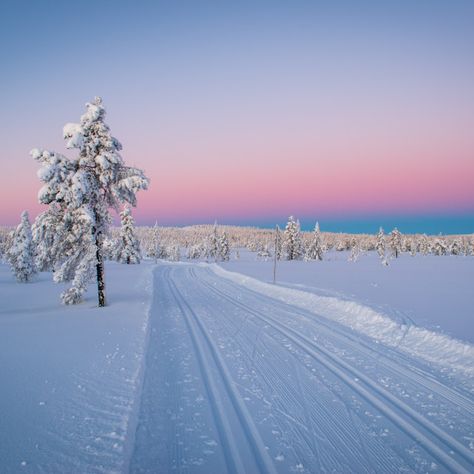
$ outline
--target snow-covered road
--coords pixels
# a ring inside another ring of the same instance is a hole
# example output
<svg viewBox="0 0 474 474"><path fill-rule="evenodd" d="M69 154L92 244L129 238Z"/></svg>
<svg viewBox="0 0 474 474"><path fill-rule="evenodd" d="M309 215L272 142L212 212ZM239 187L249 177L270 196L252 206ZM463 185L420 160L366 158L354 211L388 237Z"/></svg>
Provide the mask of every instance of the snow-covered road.
<svg viewBox="0 0 474 474"><path fill-rule="evenodd" d="M160 264L155 271L154 293L149 322L149 336L137 429L130 465L131 472L250 473L269 472L474 472L474 406L471 382L397 350L383 345L332 320L259 293L221 276L205 265Z"/></svg>

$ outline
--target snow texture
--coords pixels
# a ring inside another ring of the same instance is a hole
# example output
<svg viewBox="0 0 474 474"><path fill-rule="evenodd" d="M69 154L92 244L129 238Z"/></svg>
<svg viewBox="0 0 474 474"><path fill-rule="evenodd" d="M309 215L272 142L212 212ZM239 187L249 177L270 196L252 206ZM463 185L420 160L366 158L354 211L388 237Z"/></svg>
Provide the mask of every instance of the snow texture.
<svg viewBox="0 0 474 474"><path fill-rule="evenodd" d="M71 308L58 305L49 275L42 272L31 285L17 285L5 264L0 266L0 371L1 389L0 447L1 473L72 472L76 473L117 472L146 473L167 472L209 473L420 472L474 472L474 391L472 345L414 325L410 326L358 301L309 286L304 264L313 274L329 263L337 265L339 280L344 281L344 272L357 266L345 261L293 261L279 262L278 281L288 281L277 286L224 268L232 267L248 273L271 272L272 262L251 262L245 254L238 262L184 264L160 261L156 264L129 265L107 264L110 283L109 306L98 310L89 291L83 304ZM424 266L431 260L402 258L396 261ZM397 269L381 265L376 254L373 263L381 271ZM299 288L290 282L293 269L298 279ZM465 259L454 259L458 268Z"/></svg>
<svg viewBox="0 0 474 474"><path fill-rule="evenodd" d="M84 473L125 472L129 460L141 385L151 287L151 265L128 266L112 263L106 267L110 272L109 307L97 309L95 288L91 288L81 305L65 307L57 302L57 285L52 282L50 273L42 273L29 285L20 285L14 282L6 265L0 265L0 461L0 473L5 474L28 473Z"/></svg>

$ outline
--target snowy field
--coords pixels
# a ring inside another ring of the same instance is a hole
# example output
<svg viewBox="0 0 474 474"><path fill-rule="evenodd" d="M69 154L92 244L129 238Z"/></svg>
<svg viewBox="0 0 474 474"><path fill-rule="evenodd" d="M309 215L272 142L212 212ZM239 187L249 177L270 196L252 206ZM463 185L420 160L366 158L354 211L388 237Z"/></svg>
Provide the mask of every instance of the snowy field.
<svg viewBox="0 0 474 474"><path fill-rule="evenodd" d="M473 257L402 257L385 268L370 254L351 264L343 253L331 255L323 262L278 262L277 285L272 285L272 261L255 261L255 255L241 251L241 259L219 264L148 262L138 265L106 264L108 307L97 309L94 288L90 287L85 303L67 308L57 302L61 288L44 272L33 283L17 284L6 265L0 265L0 473L31 472L237 473L278 472L474 472L474 354L472 321L474 262Z"/></svg>
<svg viewBox="0 0 474 474"><path fill-rule="evenodd" d="M300 289L324 296L331 296L356 302L370 307L396 321L406 322L437 331L474 344L474 293L472 285L474 281L474 259L469 256L449 256L417 255L415 258L403 253L400 258L390 260L390 266L382 266L374 251L361 256L357 262L348 262L349 252L332 252L326 253L324 261L319 262L291 261L279 261L277 268L277 283L283 285ZM240 259L221 263L222 268L241 273L268 282L273 282L273 261L256 260L255 254L241 249Z"/></svg>
<svg viewBox="0 0 474 474"><path fill-rule="evenodd" d="M151 286L151 265L129 266L117 264L108 264L108 293L110 306L98 310L93 286L89 291L86 301L78 306L64 306L59 303L60 285L52 283L50 274L41 273L34 282L25 284L16 283L8 266L3 264L0 268L0 468L1 474L18 472L79 473L110 471L123 472L130 438L129 424L136 409L137 393L141 373Z"/></svg>

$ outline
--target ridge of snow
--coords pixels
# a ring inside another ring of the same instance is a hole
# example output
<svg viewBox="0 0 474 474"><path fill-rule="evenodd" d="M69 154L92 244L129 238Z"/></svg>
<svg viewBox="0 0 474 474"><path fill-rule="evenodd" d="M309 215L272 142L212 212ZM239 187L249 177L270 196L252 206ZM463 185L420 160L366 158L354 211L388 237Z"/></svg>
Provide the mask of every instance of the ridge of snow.
<svg viewBox="0 0 474 474"><path fill-rule="evenodd" d="M474 346L441 333L413 325L399 324L385 314L378 312L371 308L355 301L345 300L332 296L322 296L300 290L270 284L242 274L226 270L215 263L208 266L218 275L267 296L337 322L374 339L378 343L382 343L388 346L438 365L454 372L461 372L470 378L474 377Z"/></svg>

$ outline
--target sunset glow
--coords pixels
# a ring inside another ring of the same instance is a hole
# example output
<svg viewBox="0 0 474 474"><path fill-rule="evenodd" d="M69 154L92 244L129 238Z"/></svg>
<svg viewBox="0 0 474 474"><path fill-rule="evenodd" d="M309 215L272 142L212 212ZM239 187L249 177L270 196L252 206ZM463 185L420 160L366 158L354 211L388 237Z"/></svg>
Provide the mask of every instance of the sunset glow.
<svg viewBox="0 0 474 474"><path fill-rule="evenodd" d="M124 161L144 169L151 180L150 190L140 193L138 208L133 212L137 222L183 225L217 220L240 223L278 222L292 214L308 219L330 219L347 216L436 215L463 214L472 225L463 231L474 232L474 133L474 60L473 6L471 2L430 2L430 7L403 1L390 6L367 1L366 8L356 8L352 2L340 2L338 7L303 1L304 9L291 2L240 3L226 6L202 2L177 6L153 1L140 8L118 1L113 26L104 21L108 14L105 3L97 8L97 17L89 18L80 10L53 30L47 27L56 14L32 7L18 24L14 4L6 15L16 19L1 30L3 44L17 28L15 45L2 53L6 84L2 89L2 142L0 188L0 225L15 225L23 208L35 215L41 209L35 200L40 184L36 176L37 165L27 154L35 146L65 152L61 131L65 122L78 121L87 101L100 94L104 99L112 132L123 144ZM101 31L98 38L84 36L86 20L91 30ZM44 24L39 40L31 26L38 22Z"/></svg>

